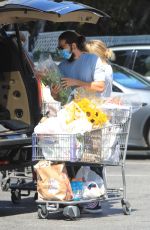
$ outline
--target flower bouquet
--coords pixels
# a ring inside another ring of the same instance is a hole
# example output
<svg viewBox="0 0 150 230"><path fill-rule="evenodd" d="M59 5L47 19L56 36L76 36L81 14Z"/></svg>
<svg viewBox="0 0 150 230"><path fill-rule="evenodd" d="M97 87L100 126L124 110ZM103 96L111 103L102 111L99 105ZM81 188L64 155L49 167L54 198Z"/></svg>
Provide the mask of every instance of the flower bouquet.
<svg viewBox="0 0 150 230"><path fill-rule="evenodd" d="M36 70L41 73L42 77L42 81L44 84L49 86L56 85L60 86L60 90L58 94L58 99L61 103L63 105L67 103L69 95L70 95L71 91L71 89L69 88L65 89L61 87L61 74L57 65L53 60L50 54L49 57L47 59L39 61L39 62L36 67Z"/></svg>
<svg viewBox="0 0 150 230"><path fill-rule="evenodd" d="M75 120L77 120L82 117L86 117L87 120L92 124L92 128L100 128L104 126L104 124L108 122L108 118L106 114L101 109L97 108L97 105L90 100L86 98L83 98L79 100L75 100L66 106L65 108L68 112L68 116L66 120L67 125Z"/></svg>

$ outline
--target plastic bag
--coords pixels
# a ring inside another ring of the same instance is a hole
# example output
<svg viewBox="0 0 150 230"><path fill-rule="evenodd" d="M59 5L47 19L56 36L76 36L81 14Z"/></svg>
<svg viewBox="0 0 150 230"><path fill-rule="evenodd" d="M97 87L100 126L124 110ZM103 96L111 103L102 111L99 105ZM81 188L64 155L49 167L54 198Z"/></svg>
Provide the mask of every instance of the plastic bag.
<svg viewBox="0 0 150 230"><path fill-rule="evenodd" d="M92 181L84 183L82 196L84 200L85 199L97 198L99 197L103 195L104 195L104 187L100 186L102 187L100 189L98 185L95 181Z"/></svg>
<svg viewBox="0 0 150 230"><path fill-rule="evenodd" d="M61 103L58 101L54 100L53 96L52 98L50 87L47 85L46 87L43 83L42 85L42 115L47 117L56 116L57 116L57 112L61 109Z"/></svg>
<svg viewBox="0 0 150 230"><path fill-rule="evenodd" d="M39 124L34 128L34 132L37 134L61 134L66 133L66 126L65 122L62 116L62 119L57 117L50 117L48 118L41 123L37 123Z"/></svg>
<svg viewBox="0 0 150 230"><path fill-rule="evenodd" d="M86 116L82 111L80 112L69 112L72 110L68 110L67 107L69 104L62 109L60 109L57 113L57 117L50 117L45 120L41 123L40 123L34 128L34 132L38 134L75 134L79 133L82 134L88 131L91 131L92 129L92 124L87 120ZM50 106L46 109L50 108L50 115L52 110L53 109L55 109ZM72 119L72 117L74 118L75 115L78 118L74 119Z"/></svg>
<svg viewBox="0 0 150 230"><path fill-rule="evenodd" d="M76 175L76 178L83 178L84 183L83 188L82 195L83 199L87 199L99 197L105 194L105 189L103 180L98 174L91 170L89 166L81 166L81 167L78 171Z"/></svg>
<svg viewBox="0 0 150 230"><path fill-rule="evenodd" d="M101 139L96 143L100 142L99 143L101 146L101 160L105 161L109 161L114 163L118 163L120 159L120 153L121 155L120 147L119 142L120 144L120 140L117 134L121 132L121 130L119 126L110 126L110 127L103 129L102 128L102 132Z"/></svg>
<svg viewBox="0 0 150 230"><path fill-rule="evenodd" d="M47 85L51 86L52 84L55 85L60 85L61 87L61 74L57 65L53 60L50 54L49 57L47 59L41 58L41 59L36 66L36 71L38 71L43 75L42 80L42 82L45 84L43 85ZM61 103L63 105L67 103L69 96L71 92L71 90L72 89L68 88L67 89L61 88L59 93L58 95L58 99Z"/></svg>
<svg viewBox="0 0 150 230"><path fill-rule="evenodd" d="M63 201L64 200L68 200L72 199L73 195L69 179L67 173L66 168L64 164L51 164L50 161L39 161L34 167L37 173L37 185L38 199L51 200L59 200Z"/></svg>

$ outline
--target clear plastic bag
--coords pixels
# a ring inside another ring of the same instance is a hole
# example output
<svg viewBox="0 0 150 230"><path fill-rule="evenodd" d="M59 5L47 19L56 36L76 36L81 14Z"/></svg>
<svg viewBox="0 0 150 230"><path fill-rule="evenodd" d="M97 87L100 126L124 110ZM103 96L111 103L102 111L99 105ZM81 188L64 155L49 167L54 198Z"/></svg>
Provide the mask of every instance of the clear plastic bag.
<svg viewBox="0 0 150 230"><path fill-rule="evenodd" d="M129 107L132 108L132 113L133 113L139 110L142 106L142 102L140 97L135 93L115 93L115 92L109 97L99 97L101 96L97 95L97 92L88 90L81 87L77 88L71 93L74 95L75 100L79 100L83 98L85 98L90 99L90 100L101 108L104 108L106 105L106 108L110 108L111 107L115 109L116 108L120 109L129 108Z"/></svg>
<svg viewBox="0 0 150 230"><path fill-rule="evenodd" d="M85 199L96 198L101 196L105 194L105 189L103 179L95 172L91 170L89 166L81 166L81 167L78 171L76 175L76 178L82 178L84 182L83 185L82 198Z"/></svg>
<svg viewBox="0 0 150 230"><path fill-rule="evenodd" d="M71 89L69 88L65 89L61 87L61 74L57 65L53 60L50 54L48 57L49 58L45 58L41 57L37 65L36 66L36 71L42 75L42 81L44 84L49 86L56 85L60 86L60 90L58 94L58 99L61 103L63 105L67 103L69 96L71 92Z"/></svg>

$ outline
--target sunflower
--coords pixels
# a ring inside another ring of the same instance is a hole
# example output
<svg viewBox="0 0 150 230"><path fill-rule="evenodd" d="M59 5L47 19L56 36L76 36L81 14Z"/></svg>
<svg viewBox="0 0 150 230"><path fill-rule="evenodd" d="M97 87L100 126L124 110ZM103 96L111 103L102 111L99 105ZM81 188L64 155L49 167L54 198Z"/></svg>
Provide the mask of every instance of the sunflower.
<svg viewBox="0 0 150 230"><path fill-rule="evenodd" d="M90 100L86 98L81 98L83 99L79 100L76 102L77 104L86 115L88 120L94 125L92 126L98 126L102 127L108 120L107 116L104 112L99 109L96 108L96 104L91 101Z"/></svg>

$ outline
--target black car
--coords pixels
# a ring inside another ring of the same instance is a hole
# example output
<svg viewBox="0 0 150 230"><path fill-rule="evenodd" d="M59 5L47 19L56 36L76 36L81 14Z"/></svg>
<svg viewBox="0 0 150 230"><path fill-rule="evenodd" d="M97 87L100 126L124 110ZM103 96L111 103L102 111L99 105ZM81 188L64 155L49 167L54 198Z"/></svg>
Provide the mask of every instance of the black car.
<svg viewBox="0 0 150 230"><path fill-rule="evenodd" d="M65 1L33 0L34 1L22 0L19 1L15 0L5 1L0 3L0 23L1 27L0 32L0 170L22 166L32 160L32 134L35 126L41 118L41 108L42 104L41 91L41 86L34 72L34 68L30 59L22 47L18 23L26 23L30 21L45 20L55 22L65 22L69 21L96 24L101 17L107 17L108 15L98 10L82 4ZM5 29L8 24L13 24L15 29L15 35L11 35L6 33Z"/></svg>

